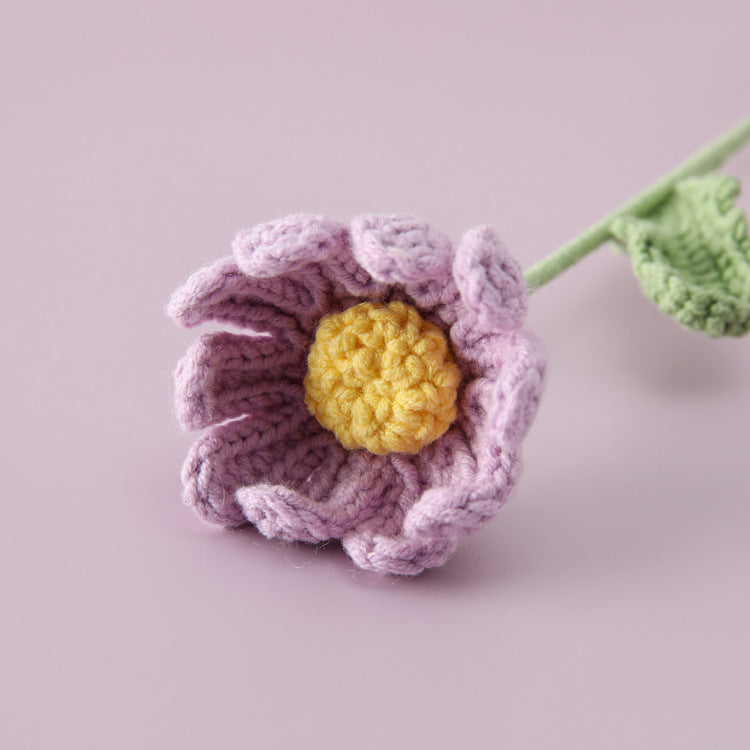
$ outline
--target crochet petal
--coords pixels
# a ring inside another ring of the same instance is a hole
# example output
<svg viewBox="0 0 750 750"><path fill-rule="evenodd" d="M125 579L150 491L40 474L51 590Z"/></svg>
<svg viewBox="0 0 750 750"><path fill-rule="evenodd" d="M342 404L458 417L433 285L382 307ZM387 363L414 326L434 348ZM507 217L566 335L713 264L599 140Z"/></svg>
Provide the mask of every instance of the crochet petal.
<svg viewBox="0 0 750 750"><path fill-rule="evenodd" d="M330 433L324 431L300 400L281 408L264 411L212 428L193 445L183 468L184 499L205 521L227 526L238 526L247 522L241 508L234 494L240 487L258 484L277 485L312 497L323 496L333 482L338 468L347 455Z"/></svg>
<svg viewBox="0 0 750 750"><path fill-rule="evenodd" d="M503 449L501 445L502 433L489 427L485 408L479 413L472 414L472 425L465 425L466 414L461 415L463 424L456 425L444 436L419 454L417 461L422 482L427 489L407 513L404 524L407 536L432 536L457 538L468 533L494 516L510 495L520 475L521 465L519 453Z"/></svg>
<svg viewBox="0 0 750 750"><path fill-rule="evenodd" d="M415 537L424 536L451 539L456 539L472 532L495 515L502 506L507 493L500 491L494 485L488 483L462 485L455 487L439 487L426 491L421 499L409 512L404 525L407 535Z"/></svg>
<svg viewBox="0 0 750 750"><path fill-rule="evenodd" d="M410 511L405 521L405 531L411 537L422 537L456 539L470 533L492 518L502 506L511 488L507 486L499 487L491 483L434 488L426 491L421 499Z"/></svg>
<svg viewBox="0 0 750 750"><path fill-rule="evenodd" d="M249 276L271 278L294 273L313 263L320 263L339 253L348 245L349 233L345 224L325 216L298 214L260 224L237 235L232 245L235 259L240 269Z"/></svg>
<svg viewBox="0 0 750 750"><path fill-rule="evenodd" d="M185 284L174 292L168 306L168 314L180 325L189 329L210 320L218 320L256 331L273 333L296 346L306 346L310 331L327 307L327 282L320 273L311 273L303 278L282 277L269 279L247 277L238 267L234 259L225 258L194 273Z"/></svg>
<svg viewBox="0 0 750 750"><path fill-rule="evenodd" d="M439 327L443 332L447 334L451 326L456 323L462 308L458 291L452 278L448 277L440 280L429 280L417 283L403 285L401 288L393 287L389 290L388 296L389 300L402 301L409 305L416 307L424 318Z"/></svg>
<svg viewBox="0 0 750 750"><path fill-rule="evenodd" d="M450 328L450 341L453 352L459 364L471 372L474 377L495 377L518 355L513 351L517 348L529 352L535 358L545 360L544 348L537 339L521 329L507 329L487 328L471 317L463 316Z"/></svg>
<svg viewBox="0 0 750 750"><path fill-rule="evenodd" d="M424 220L404 214L385 216L365 215L355 218L352 223L352 240L354 257L376 280L386 283L418 284L430 280L441 280L448 276L451 262L452 250L449 238Z"/></svg>
<svg viewBox="0 0 750 750"><path fill-rule="evenodd" d="M446 433L437 440L423 448L414 458L414 462L419 474L421 486L425 488L453 484L463 485L475 482L479 471L478 461L472 450L470 441L461 423L454 423ZM460 409L464 398L459 403Z"/></svg>
<svg viewBox="0 0 750 750"><path fill-rule="evenodd" d="M278 485L261 484L237 489L236 497L246 519L255 525L259 532L268 538L274 538L289 542L297 541L317 543L342 536L351 527L351 520L347 515L347 509L338 507L334 502L323 497L335 480L334 466L328 465L327 476L321 469L318 473L317 485L313 491L311 487L305 487L307 493L312 493L315 497ZM324 442L323 432L318 441Z"/></svg>
<svg viewBox="0 0 750 750"><path fill-rule="evenodd" d="M349 452L346 462L341 468L331 495L332 499L338 507L348 508L352 528L355 523L358 530L368 530L386 535L400 534L405 513L418 498L422 490L413 456L396 453L384 455L375 455L363 450Z"/></svg>
<svg viewBox="0 0 750 750"><path fill-rule="evenodd" d="M401 575L417 575L426 569L441 566L455 550L457 543L456 539L426 538L413 539L402 536L390 537L367 531L353 531L343 537L343 547L358 567L371 571Z"/></svg>
<svg viewBox="0 0 750 750"><path fill-rule="evenodd" d="M509 335L510 345L500 364L499 375L488 412L488 429L500 437L499 444L505 447L519 446L526 435L537 412L542 393L546 366L546 355L540 341L526 332L518 330Z"/></svg>
<svg viewBox="0 0 750 750"><path fill-rule="evenodd" d="M234 256L239 268L250 276L271 278L289 274L302 278L318 275L326 279L330 285L333 299L339 303L339 307L355 304L360 298L381 298L387 287L378 283L357 263L352 254L349 230L346 224L320 215L298 214L258 225L237 235L233 243ZM351 295L357 299L350 300Z"/></svg>
<svg viewBox="0 0 750 750"><path fill-rule="evenodd" d="M341 252L328 258L327 262L321 266L321 272L331 282L333 295L339 309L343 309L364 299L369 300L384 298L388 290L388 286L373 279L371 275L357 262L352 253L351 245L349 243Z"/></svg>
<svg viewBox="0 0 750 750"><path fill-rule="evenodd" d="M478 328L471 328L471 336L464 336L461 322L451 330L453 349L460 363L472 371L474 378L465 388L458 416L468 433L473 434L476 426L486 423L488 432L497 444L513 448L522 441L535 416L541 396L546 368L546 353L540 341L525 331L516 329L502 333L478 333Z"/></svg>
<svg viewBox="0 0 750 750"><path fill-rule="evenodd" d="M302 379L305 373L304 350L291 347L282 340L272 336L256 336L252 337L225 332L205 334L193 343L177 366L174 376L175 384L175 407L179 422L185 430L199 429L260 409L269 409L303 399Z"/></svg>
<svg viewBox="0 0 750 750"><path fill-rule="evenodd" d="M484 226L466 232L459 245L453 263L453 275L464 303L483 326L491 328L507 328L519 326L526 315L527 297L521 265L511 256L490 227Z"/></svg>

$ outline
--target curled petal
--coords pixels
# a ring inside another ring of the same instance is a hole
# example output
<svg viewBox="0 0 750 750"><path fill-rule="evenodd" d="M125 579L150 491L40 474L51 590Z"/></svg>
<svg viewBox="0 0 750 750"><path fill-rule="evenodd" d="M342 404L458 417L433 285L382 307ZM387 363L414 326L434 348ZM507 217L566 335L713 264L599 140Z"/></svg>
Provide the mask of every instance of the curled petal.
<svg viewBox="0 0 750 750"><path fill-rule="evenodd" d="M449 272L452 253L451 243L448 237L423 220L409 215L398 214L388 216L364 215L356 218L352 223L352 237L354 258L377 280L386 283L416 284L430 280L439 280L445 278Z"/></svg>
<svg viewBox="0 0 750 750"><path fill-rule="evenodd" d="M178 419L184 430L198 429L260 409L271 409L303 398L302 381L305 370L303 351L287 345L283 340L270 336L257 336L251 337L225 332L205 334L193 343L177 367L175 373L175 406Z"/></svg>
<svg viewBox="0 0 750 750"><path fill-rule="evenodd" d="M240 269L249 276L270 278L297 272L311 264L325 262L330 256L339 256L350 240L348 229L343 223L323 216L298 214L281 219L261 224L238 234L232 245L235 259Z"/></svg>
<svg viewBox="0 0 750 750"><path fill-rule="evenodd" d="M459 363L475 377L488 377L494 379L499 376L516 355L515 349L520 346L524 351L534 351L537 358L545 359L543 346L533 337L520 329L489 329L482 325L474 317L464 316L449 330L452 349Z"/></svg>
<svg viewBox="0 0 750 750"><path fill-rule="evenodd" d="M490 328L507 328L519 326L525 317L527 301L526 289L520 264L511 256L490 227L485 226L468 231L461 240L453 262L453 274L464 304L478 319L483 326Z"/></svg>
<svg viewBox="0 0 750 750"><path fill-rule="evenodd" d="M455 422L446 433L437 440L426 446L413 458L418 471L422 487L433 487L454 484L470 484L474 482L480 469L476 457L472 451L469 437L461 424ZM459 403L460 411L465 411L465 400L464 396Z"/></svg>
<svg viewBox="0 0 750 750"><path fill-rule="evenodd" d="M318 215L299 214L265 223L239 233L233 243L233 253L239 268L249 276L261 278L274 278L289 274L302 280L324 278L330 287L331 294L341 308L364 298L380 299L386 293L386 287L374 280L352 255L349 228L341 222Z"/></svg>
<svg viewBox="0 0 750 750"><path fill-rule="evenodd" d="M289 542L298 541L317 543L334 538L340 538L350 527L342 522L342 512L335 504L324 499L315 500L308 495L280 485L258 484L237 489L236 497L246 519L253 524L264 536ZM332 484L333 479L325 482L326 489ZM323 495L319 486L314 495Z"/></svg>
<svg viewBox="0 0 750 750"><path fill-rule="evenodd" d="M513 487L508 485L500 486L487 483L450 486L429 489L407 515L404 526L406 534L410 536L455 539L470 533L492 518L503 505Z"/></svg>
<svg viewBox="0 0 750 750"><path fill-rule="evenodd" d="M326 264L321 267L321 272L331 281L333 294L341 308L356 304L363 299L382 299L388 291L387 285L374 280L370 274L357 262L352 253L351 246L347 245L339 254L331 256Z"/></svg>
<svg viewBox="0 0 750 750"><path fill-rule="evenodd" d="M451 331L454 350L462 362L471 367L474 377L464 390L458 416L468 434L473 435L478 427L485 426L496 438L494 442L507 447L514 447L522 441L536 413L541 396L546 368L546 354L540 341L523 330L516 329L500 333L482 333L478 326L464 329L460 324ZM462 335L468 330L471 335Z"/></svg>
<svg viewBox="0 0 750 750"><path fill-rule="evenodd" d="M500 438L499 445L514 447L521 444L536 414L541 396L546 368L546 355L540 342L534 337L522 331L514 331L511 335L512 346L508 350L496 384L488 415L489 426Z"/></svg>
<svg viewBox="0 0 750 750"><path fill-rule="evenodd" d="M404 521L404 531L407 536L460 537L474 530L494 516L507 499L516 485L520 475L521 463L519 452L502 448L502 434L488 423L486 407L482 405L470 418L471 424L465 427L455 426L446 435L420 454L416 460L426 489L419 499L409 510ZM461 421L467 421L465 412Z"/></svg>
<svg viewBox="0 0 750 750"><path fill-rule="evenodd" d="M323 496L333 483L339 466L347 455L332 435L323 430L301 402L294 401L284 407L256 413L241 419L212 428L194 444L184 465L182 474L185 501L206 521L227 526L238 526L247 522L242 510L234 495L240 487L261 484L279 485L310 496Z"/></svg>
<svg viewBox="0 0 750 750"><path fill-rule="evenodd" d="M332 499L338 507L347 508L350 528L367 529L386 535L395 534L400 531L405 512L417 499L422 489L413 457L395 453L379 456L362 450L348 452L346 463L340 469L335 487L332 491Z"/></svg>
<svg viewBox="0 0 750 750"><path fill-rule="evenodd" d="M188 329L213 319L257 331L272 333L296 346L307 346L309 332L327 305L327 283L320 274L311 274L303 279L283 277L271 279L251 278L242 273L233 258L225 258L194 273L185 284L174 292L168 305L168 312L174 321Z"/></svg>
<svg viewBox="0 0 750 750"><path fill-rule="evenodd" d="M409 305L417 307L423 317L446 333L457 320L461 307L459 295L452 277L441 280L429 280L415 284L407 284L400 287L392 287L388 293L388 299L392 301L401 301Z"/></svg>
<svg viewBox="0 0 750 750"><path fill-rule="evenodd" d="M343 547L358 567L371 571L399 575L417 575L426 569L442 565L457 547L457 540L448 538L410 538L402 536L390 537L367 531L354 531L343 536Z"/></svg>

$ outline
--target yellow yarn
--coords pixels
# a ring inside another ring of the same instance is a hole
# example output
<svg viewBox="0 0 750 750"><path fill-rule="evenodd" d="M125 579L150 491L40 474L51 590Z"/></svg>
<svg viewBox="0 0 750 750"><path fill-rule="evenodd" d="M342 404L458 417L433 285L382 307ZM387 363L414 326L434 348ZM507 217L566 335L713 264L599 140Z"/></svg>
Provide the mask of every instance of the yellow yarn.
<svg viewBox="0 0 750 750"><path fill-rule="evenodd" d="M461 374L453 360L444 335L437 327L421 318L417 311L402 302L380 303L366 302L324 317L321 321L308 357L308 369L304 382L306 406L321 424L333 432L346 449L364 448L375 454L398 452L414 454L444 433L456 417L456 396Z"/></svg>

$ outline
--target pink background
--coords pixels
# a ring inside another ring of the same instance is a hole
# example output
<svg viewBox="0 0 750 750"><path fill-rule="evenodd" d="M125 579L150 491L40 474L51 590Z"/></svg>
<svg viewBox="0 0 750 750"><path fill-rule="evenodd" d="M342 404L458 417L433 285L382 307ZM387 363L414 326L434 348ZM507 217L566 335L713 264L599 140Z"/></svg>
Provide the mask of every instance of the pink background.
<svg viewBox="0 0 750 750"><path fill-rule="evenodd" d="M194 334L173 329L162 311L168 295L193 269L227 252L236 229L305 209L348 218L360 212L410 211L427 217L454 236L479 223L492 223L527 267L748 113L750 7L746 0L600 2L317 2L13 3L3 10L0 45L3 272L0 276L3 323L0 704L0 745L4 748L458 747L565 748L749 748L750 588L748 473L750 350L747 340L712 341L683 331L643 299L624 258L603 249L533 298L528 326L547 342L551 365L545 399L527 444L525 477L511 504L479 534L465 541L447 567L414 580L388 580L356 572L341 549L282 546L250 532L228 533L202 526L180 502L179 468L191 438L180 433L170 410L171 369ZM749 151L729 166L750 181Z"/></svg>

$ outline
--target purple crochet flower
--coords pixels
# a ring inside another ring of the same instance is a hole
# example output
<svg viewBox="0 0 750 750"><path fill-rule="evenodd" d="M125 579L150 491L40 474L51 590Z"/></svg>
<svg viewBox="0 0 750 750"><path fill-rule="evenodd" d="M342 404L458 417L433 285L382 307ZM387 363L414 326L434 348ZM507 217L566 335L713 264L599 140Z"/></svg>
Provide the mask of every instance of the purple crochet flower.
<svg viewBox="0 0 750 750"><path fill-rule="evenodd" d="M521 444L537 409L546 362L540 344L520 328L526 312L526 291L520 267L487 226L468 231L454 252L448 237L424 221L407 215L357 217L350 226L323 216L299 215L263 224L236 236L232 255L198 271L170 299L169 314L180 325L189 328L213 319L251 330L251 336L224 331L205 334L192 345L175 372L177 417L185 430L209 428L192 447L182 472L185 501L206 521L231 527L252 523L267 537L316 543L338 538L358 567L408 576L444 563L461 538L491 518L505 502L519 477ZM405 302L445 334L462 378L457 395L457 418L443 434L416 453L373 454L363 449L348 450L307 410L303 383L310 348L322 316L370 302Z"/></svg>

